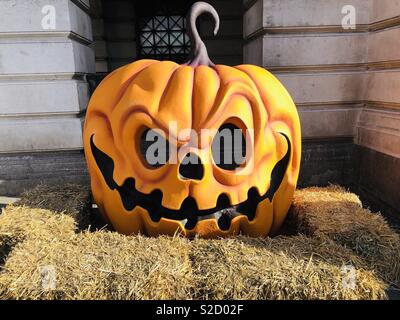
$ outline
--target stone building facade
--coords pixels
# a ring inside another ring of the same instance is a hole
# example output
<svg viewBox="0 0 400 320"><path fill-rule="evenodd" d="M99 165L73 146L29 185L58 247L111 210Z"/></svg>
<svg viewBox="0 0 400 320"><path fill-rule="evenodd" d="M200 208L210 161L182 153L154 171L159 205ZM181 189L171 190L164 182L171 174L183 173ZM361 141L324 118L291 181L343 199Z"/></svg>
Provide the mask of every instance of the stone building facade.
<svg viewBox="0 0 400 320"><path fill-rule="evenodd" d="M353 187L373 205L398 214L400 205L400 53L400 0L331 0L327 1L313 0L259 0L245 1L244 26L244 61L264 66L278 76L292 95L298 107L302 122L302 131L304 146L301 181L305 184L323 184L335 181ZM355 10L355 28L342 28L349 2Z"/></svg>
<svg viewBox="0 0 400 320"><path fill-rule="evenodd" d="M295 100L302 121L303 155L300 185L323 185L337 183L353 188L371 203L388 212L399 213L400 194L400 0L351 0L355 16L355 26L344 27L343 22L348 12L348 0L208 0L221 15L221 28L217 37L213 37L211 19L200 18L199 29L214 62L229 65L248 63L260 65L273 72L285 85ZM77 0L0 0L0 195L16 195L23 189L43 181L49 183L79 182L86 183L88 179L82 148L82 125L90 94L102 78L111 71L136 59L145 57L141 36L144 29L140 22L143 17L182 16L193 1ZM53 8L56 19L55 25L49 24Z"/></svg>

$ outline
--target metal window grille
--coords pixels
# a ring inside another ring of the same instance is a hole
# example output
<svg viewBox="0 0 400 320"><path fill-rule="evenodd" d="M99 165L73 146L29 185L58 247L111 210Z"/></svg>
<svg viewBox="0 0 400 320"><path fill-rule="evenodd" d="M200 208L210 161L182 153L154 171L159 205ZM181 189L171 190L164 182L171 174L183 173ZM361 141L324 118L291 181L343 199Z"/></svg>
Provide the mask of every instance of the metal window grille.
<svg viewBox="0 0 400 320"><path fill-rule="evenodd" d="M177 62L181 62L186 58L190 51L190 39L185 30L185 19L183 16L175 15L165 16L158 15L150 18L144 18L140 24L140 43L139 54L141 58L152 58L162 60L173 60Z"/></svg>

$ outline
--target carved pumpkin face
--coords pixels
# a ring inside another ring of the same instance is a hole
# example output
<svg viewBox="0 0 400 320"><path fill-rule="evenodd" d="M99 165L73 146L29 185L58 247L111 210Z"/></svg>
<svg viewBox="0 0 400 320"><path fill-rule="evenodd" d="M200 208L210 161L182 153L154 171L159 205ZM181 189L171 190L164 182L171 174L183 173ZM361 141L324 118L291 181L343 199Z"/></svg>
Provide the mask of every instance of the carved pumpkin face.
<svg viewBox="0 0 400 320"><path fill-rule="evenodd" d="M250 65L232 67L210 64L205 52L195 52L193 61L182 66L170 61L140 60L115 71L103 80L91 98L87 113L84 131L84 148L91 178L91 186L94 198L100 210L114 228L124 234L142 233L150 235L181 233L189 237L196 235L207 237L225 236L241 233L252 236L264 236L276 233L281 225L291 204L299 172L301 145L299 118L294 104L290 96L278 80L263 68ZM252 133L246 141L246 162L233 167L216 162L212 146L223 128L235 128ZM156 132L173 151L165 157L177 159L157 165L149 163L144 155L149 145L143 144L143 136L149 132ZM194 6L189 20L193 21L203 10L217 16L213 9L200 2L202 11ZM197 133L198 140L196 145L188 144L187 128ZM186 161L188 157L196 158L196 164ZM199 41L191 30L192 41Z"/></svg>

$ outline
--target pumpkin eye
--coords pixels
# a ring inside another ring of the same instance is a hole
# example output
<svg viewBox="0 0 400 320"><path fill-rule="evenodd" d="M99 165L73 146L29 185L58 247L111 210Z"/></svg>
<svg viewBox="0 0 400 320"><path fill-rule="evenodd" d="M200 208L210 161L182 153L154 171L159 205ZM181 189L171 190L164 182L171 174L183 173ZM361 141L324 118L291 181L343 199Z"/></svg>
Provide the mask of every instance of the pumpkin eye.
<svg viewBox="0 0 400 320"><path fill-rule="evenodd" d="M144 130L140 137L140 152L143 158L145 163L152 168L159 168L165 165L169 161L170 153L170 145L164 134L161 130L148 129Z"/></svg>
<svg viewBox="0 0 400 320"><path fill-rule="evenodd" d="M240 128L233 124L228 123L223 125L219 128L218 132L215 136L212 143L212 153L213 159L217 166L223 169L228 170L234 170L239 167L245 162L246 152L246 141L243 132Z"/></svg>

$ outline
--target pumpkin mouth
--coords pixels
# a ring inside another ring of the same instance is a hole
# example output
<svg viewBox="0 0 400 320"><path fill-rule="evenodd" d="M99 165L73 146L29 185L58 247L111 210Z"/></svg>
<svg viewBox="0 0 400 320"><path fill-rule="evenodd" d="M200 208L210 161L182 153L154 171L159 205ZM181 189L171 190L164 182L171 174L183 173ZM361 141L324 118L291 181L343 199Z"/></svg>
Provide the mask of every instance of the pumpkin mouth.
<svg viewBox="0 0 400 320"><path fill-rule="evenodd" d="M229 230L232 219L239 216L247 216L248 220L252 221L255 217L258 204L268 198L271 202L275 194L284 178L291 156L291 142L285 134L281 133L284 136L288 144L288 148L284 157L276 163L271 173L270 186L268 190L264 195L260 195L255 187L249 188L247 200L235 205L231 204L226 194L221 194L218 198L216 206L210 209L199 210L195 199L189 196L183 202L180 209L176 210L167 208L161 205L163 195L161 190L157 189L148 194L142 193L135 188L135 178L127 178L121 187L113 180L114 164L114 160L101 150L97 148L93 140L94 135L90 137L91 150L97 164L109 188L118 191L124 207L127 211L131 211L137 206L141 207L147 211L153 222L159 222L162 218L179 221L184 225L185 229L190 230L194 229L198 222L203 220L212 219L217 220L219 228L224 231Z"/></svg>

